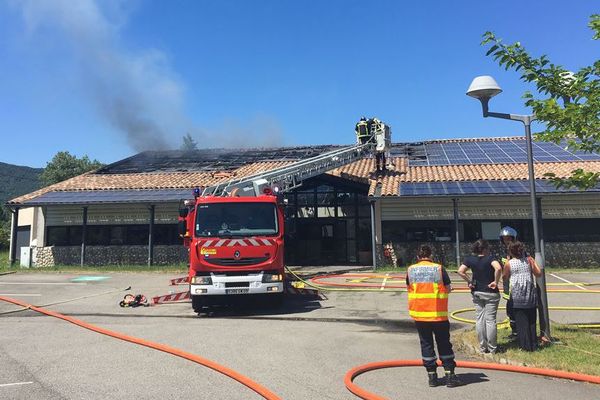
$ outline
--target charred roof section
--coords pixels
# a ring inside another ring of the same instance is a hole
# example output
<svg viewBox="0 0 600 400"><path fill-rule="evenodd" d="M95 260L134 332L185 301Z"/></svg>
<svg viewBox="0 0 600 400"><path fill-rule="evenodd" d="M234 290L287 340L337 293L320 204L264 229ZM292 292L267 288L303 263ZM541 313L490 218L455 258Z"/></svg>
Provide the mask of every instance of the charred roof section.
<svg viewBox="0 0 600 400"><path fill-rule="evenodd" d="M95 172L97 174L118 174L164 172L198 172L231 171L246 165L258 162L271 161L294 161L312 157L346 146L334 145L319 145L317 146L306 146L275 148L247 149L205 149L193 151L146 151L106 166ZM420 143L400 143L392 144L390 151L391 157L405 157L409 160L422 160L427 158L424 143Z"/></svg>
<svg viewBox="0 0 600 400"><path fill-rule="evenodd" d="M252 163L264 161L293 161L312 157L343 146L324 145L320 146L311 146L280 148L254 149L205 149L194 151L148 151L140 153L128 158L106 166L97 171L96 174L114 174L137 173L166 172L197 172L230 171Z"/></svg>

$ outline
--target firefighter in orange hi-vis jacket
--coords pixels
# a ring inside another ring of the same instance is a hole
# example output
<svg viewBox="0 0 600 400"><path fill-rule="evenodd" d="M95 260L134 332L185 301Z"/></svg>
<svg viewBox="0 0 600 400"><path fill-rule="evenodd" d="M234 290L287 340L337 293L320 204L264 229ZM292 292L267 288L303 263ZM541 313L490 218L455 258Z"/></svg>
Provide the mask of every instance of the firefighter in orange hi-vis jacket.
<svg viewBox="0 0 600 400"><path fill-rule="evenodd" d="M438 386L437 366L436 362L438 358L434 348L434 335L440 360L445 371L445 383L447 387L454 387L463 385L462 381L456 376L454 371L456 366L455 358L450 340L450 334L448 316L448 295L452 289L450 279L445 269L439 264L432 261L432 248L427 245L421 245L418 252L417 263L409 266L406 277L408 296L409 315L414 319L419 336L423 363L428 373L429 386Z"/></svg>

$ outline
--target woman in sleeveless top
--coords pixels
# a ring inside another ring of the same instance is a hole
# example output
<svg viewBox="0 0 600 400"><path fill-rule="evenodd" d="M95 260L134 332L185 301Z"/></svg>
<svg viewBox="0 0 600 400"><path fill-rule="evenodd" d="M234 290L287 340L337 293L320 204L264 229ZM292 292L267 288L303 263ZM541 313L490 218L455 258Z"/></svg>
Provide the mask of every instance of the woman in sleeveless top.
<svg viewBox="0 0 600 400"><path fill-rule="evenodd" d="M539 267L533 258L525 256L524 245L517 241L510 244L509 248L509 252L511 259L506 263L503 275L505 279L510 279L510 297L513 303L518 339L520 348L526 351L534 351L537 347L536 322L537 290L533 276L539 277L542 273Z"/></svg>
<svg viewBox="0 0 600 400"><path fill-rule="evenodd" d="M458 273L468 284L471 289L472 299L475 306L476 316L476 330L478 337L480 353L495 353L497 350L497 324L496 319L498 306L500 301L500 296L498 286L501 273L501 264L490 255L488 242L482 239L478 239L472 246L472 256L466 257L462 264L458 269ZM469 268L472 273L472 278L466 273Z"/></svg>

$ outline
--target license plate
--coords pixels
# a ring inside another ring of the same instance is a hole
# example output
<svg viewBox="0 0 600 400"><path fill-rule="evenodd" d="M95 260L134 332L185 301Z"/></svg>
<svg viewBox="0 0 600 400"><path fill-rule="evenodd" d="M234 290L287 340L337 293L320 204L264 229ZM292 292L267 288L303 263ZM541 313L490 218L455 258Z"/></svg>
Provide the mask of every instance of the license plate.
<svg viewBox="0 0 600 400"><path fill-rule="evenodd" d="M248 288L233 288L231 289L226 289L226 294L246 294L250 291L249 290Z"/></svg>

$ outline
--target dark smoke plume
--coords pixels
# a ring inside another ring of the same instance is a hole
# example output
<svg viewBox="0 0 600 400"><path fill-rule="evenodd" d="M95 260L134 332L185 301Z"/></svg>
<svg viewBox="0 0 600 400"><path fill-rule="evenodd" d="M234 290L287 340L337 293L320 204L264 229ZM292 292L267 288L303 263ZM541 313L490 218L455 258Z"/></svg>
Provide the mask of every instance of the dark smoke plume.
<svg viewBox="0 0 600 400"><path fill-rule="evenodd" d="M178 148L184 133L189 132L198 140L200 147L249 147L282 145L281 131L274 120L264 117L258 117L247 126L237 122L225 121L212 129L195 126L184 112L184 88L170 68L163 53L155 49L147 49L142 52L125 49L121 44L120 29L126 19L126 14L123 7L129 3L119 1L99 2L92 0L23 0L15 3L21 10L30 34L40 33L45 28L58 34L72 50L84 91L102 117L120 132L124 133L130 146L137 151Z"/></svg>

